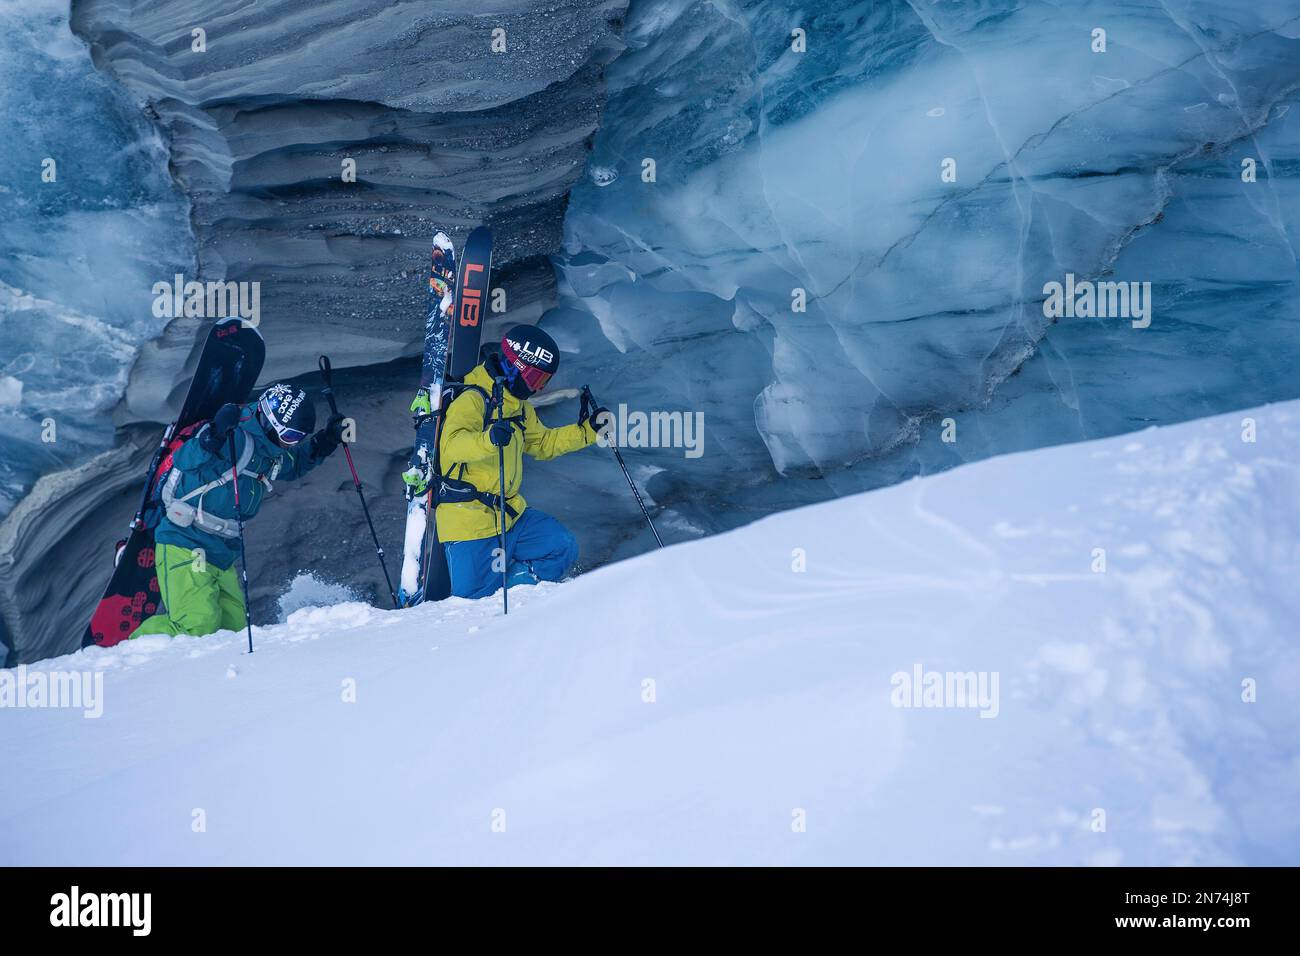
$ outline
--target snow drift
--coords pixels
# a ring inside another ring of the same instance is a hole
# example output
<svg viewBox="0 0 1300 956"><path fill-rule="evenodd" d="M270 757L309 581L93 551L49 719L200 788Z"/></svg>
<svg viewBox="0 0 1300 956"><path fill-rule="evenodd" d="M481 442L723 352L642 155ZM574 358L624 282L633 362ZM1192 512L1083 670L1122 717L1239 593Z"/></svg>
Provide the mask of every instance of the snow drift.
<svg viewBox="0 0 1300 956"><path fill-rule="evenodd" d="M1003 457L870 493L776 515L732 532L606 567L566 584L514 592L506 619L497 600L448 602L395 613L356 603L295 610L284 624L256 629L257 653L246 656L242 633L197 640L147 639L45 661L23 672L29 685L64 670L102 674L102 716L31 706L0 711L0 862L51 864L523 863L1260 864L1300 862L1296 619L1300 520L1300 402L1087 443ZM984 699L955 699L951 675L967 675ZM925 688L932 673L947 687L936 698ZM0 672L12 694L17 671Z"/></svg>

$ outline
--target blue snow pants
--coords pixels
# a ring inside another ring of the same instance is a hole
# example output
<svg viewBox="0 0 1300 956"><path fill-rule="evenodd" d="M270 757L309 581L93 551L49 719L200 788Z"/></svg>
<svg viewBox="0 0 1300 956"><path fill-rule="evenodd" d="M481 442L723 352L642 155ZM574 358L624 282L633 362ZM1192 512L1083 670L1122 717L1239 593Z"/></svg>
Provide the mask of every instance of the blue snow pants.
<svg viewBox="0 0 1300 956"><path fill-rule="evenodd" d="M517 583L532 583L532 575L544 581L559 581L575 563L578 555L576 539L560 521L532 507L527 507L506 533L506 568L512 586ZM492 594L501 588L502 576L499 564L493 569L493 551L499 547L499 537L493 536L488 538L446 543L444 547L450 574L452 595L478 599Z"/></svg>

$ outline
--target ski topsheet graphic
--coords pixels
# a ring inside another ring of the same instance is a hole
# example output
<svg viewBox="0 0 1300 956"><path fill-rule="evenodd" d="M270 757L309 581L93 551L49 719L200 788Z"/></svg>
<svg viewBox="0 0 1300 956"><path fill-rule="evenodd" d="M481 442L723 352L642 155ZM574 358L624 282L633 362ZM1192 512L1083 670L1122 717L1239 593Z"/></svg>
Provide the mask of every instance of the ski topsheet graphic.
<svg viewBox="0 0 1300 956"><path fill-rule="evenodd" d="M111 646L129 637L144 618L158 612L159 590L154 561L153 523L147 511L160 475L170 468L172 457L182 443L197 431L197 426L211 418L220 407L228 402L245 403L263 366L266 346L259 332L236 318L217 321L208 333L187 395L177 419L166 429L145 474L145 486L125 544L119 548L114 572L83 636L82 645Z"/></svg>
<svg viewBox="0 0 1300 956"><path fill-rule="evenodd" d="M406 483L407 514L398 597L399 606L410 606L422 600L421 555L430 508L428 489L432 472L433 450L436 446L436 413L445 372L457 275L453 243L444 233L438 232L432 242L429 288L431 298L426 321L420 383L416 398L411 407L416 434L407 469L403 476Z"/></svg>
<svg viewBox="0 0 1300 956"><path fill-rule="evenodd" d="M425 600L439 600L451 593L443 551L438 545L433 511L437 487L437 451L443 410L450 401L456 384L477 364L482 321L486 314L493 238L489 229L480 225L469 234L458 262L453 267L454 284L450 312L444 308L449 303L440 290L440 270L445 274L448 257L454 258L449 239L440 232L434 239L430 287L433 298L427 318L420 390L412 407L417 435L404 477L407 484L407 517L399 595L401 606L411 606Z"/></svg>

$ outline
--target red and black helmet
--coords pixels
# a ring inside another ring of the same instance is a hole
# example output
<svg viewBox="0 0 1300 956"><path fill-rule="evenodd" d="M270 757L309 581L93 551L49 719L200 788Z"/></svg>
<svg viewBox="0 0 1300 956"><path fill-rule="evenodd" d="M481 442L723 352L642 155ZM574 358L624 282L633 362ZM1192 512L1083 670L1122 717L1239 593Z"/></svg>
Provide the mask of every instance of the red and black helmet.
<svg viewBox="0 0 1300 956"><path fill-rule="evenodd" d="M522 383L529 395L542 390L559 368L559 352L556 343L548 334L536 326L521 324L512 327L504 335L501 343L502 353L502 366L512 392L519 393L518 382Z"/></svg>

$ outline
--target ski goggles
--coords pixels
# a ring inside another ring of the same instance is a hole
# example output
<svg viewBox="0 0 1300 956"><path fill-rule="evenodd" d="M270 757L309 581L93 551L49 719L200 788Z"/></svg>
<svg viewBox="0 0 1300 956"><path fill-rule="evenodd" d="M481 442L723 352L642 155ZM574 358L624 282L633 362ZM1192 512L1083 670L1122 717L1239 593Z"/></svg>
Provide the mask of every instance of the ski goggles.
<svg viewBox="0 0 1300 956"><path fill-rule="evenodd" d="M526 386L533 394L543 389L552 377L552 373L518 361L517 353L506 342L503 346L503 353L507 361L503 363L503 370L508 386L513 386L518 379L522 378Z"/></svg>
<svg viewBox="0 0 1300 956"><path fill-rule="evenodd" d="M272 415L267 412L263 401L259 401L257 413L259 421L265 431L274 435L277 442L286 447L295 445L307 437L307 433L278 423Z"/></svg>
<svg viewBox="0 0 1300 956"><path fill-rule="evenodd" d="M296 445L307 437L308 433L287 427L277 426L273 423L273 427L276 433L277 439L281 444L287 446Z"/></svg>

